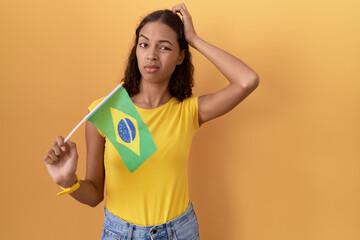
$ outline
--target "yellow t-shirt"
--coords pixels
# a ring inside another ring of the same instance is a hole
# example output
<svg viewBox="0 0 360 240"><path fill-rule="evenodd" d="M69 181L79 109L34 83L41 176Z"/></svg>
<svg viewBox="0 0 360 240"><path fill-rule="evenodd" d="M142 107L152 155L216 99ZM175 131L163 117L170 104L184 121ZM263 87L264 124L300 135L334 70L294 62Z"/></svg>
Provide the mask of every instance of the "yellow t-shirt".
<svg viewBox="0 0 360 240"><path fill-rule="evenodd" d="M105 139L104 161L106 180L106 206L109 211L122 219L131 223L144 226L161 224L175 218L180 215L185 211L189 204L188 191L188 160L190 148L195 131L199 128L198 117L198 97L194 97L186 99L181 102L174 97L163 105L154 109L145 109L135 106L143 120L148 127L151 133L157 149L158 150L136 170L132 173L127 169L120 156L109 140L100 132ZM103 98L95 101L89 106L90 112Z"/></svg>

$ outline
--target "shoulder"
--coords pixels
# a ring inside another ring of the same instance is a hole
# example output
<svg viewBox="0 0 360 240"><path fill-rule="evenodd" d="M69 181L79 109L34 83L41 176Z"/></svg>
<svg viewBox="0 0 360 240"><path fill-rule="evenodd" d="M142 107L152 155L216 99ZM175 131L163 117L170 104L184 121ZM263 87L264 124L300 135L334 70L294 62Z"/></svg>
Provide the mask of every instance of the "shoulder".
<svg viewBox="0 0 360 240"><path fill-rule="evenodd" d="M199 126L198 109L198 96L193 96L188 98L187 98L180 102L182 107L181 107L183 112L190 118L187 119L191 119L196 130L200 125Z"/></svg>
<svg viewBox="0 0 360 240"><path fill-rule="evenodd" d="M88 110L90 111L94 109L105 97L103 97L95 100L89 105Z"/></svg>
<svg viewBox="0 0 360 240"><path fill-rule="evenodd" d="M192 96L194 97L190 97L185 99L181 102L182 104L185 108L189 108L189 110L197 110L198 106L198 97L196 96Z"/></svg>
<svg viewBox="0 0 360 240"><path fill-rule="evenodd" d="M174 97L176 100L178 102L185 105L193 104L198 101L198 96L193 96L183 99L183 101L179 101L176 97Z"/></svg>
<svg viewBox="0 0 360 240"><path fill-rule="evenodd" d="M97 99L92 102L88 108L89 111L91 111L106 97L102 97L102 98ZM90 131L95 129L94 127L96 126L92 126L92 123L88 124L87 125L87 129ZM105 135L98 129L97 129L101 136L101 137L105 138ZM92 132L94 132L93 130Z"/></svg>

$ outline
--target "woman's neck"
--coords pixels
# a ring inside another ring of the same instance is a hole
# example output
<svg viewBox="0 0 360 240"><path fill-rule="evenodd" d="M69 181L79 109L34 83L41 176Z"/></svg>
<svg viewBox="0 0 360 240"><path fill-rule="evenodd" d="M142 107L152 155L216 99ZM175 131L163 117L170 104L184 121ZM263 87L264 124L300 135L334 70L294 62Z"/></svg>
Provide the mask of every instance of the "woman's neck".
<svg viewBox="0 0 360 240"><path fill-rule="evenodd" d="M139 92L139 93L135 95L131 98L134 104L138 106L139 107L146 109L151 109L159 107L169 101L172 97L172 96L168 88L168 84L160 83L154 83L142 81L140 81Z"/></svg>

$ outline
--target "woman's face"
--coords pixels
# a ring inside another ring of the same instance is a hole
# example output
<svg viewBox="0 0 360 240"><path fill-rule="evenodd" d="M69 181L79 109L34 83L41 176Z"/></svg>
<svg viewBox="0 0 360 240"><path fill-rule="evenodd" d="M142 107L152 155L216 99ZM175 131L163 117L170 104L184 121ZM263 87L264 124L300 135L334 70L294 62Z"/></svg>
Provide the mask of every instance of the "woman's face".
<svg viewBox="0 0 360 240"><path fill-rule="evenodd" d="M169 82L172 74L177 66L181 64L184 58L184 50L180 51L179 44L177 40L177 35L175 31L167 25L159 21L146 23L140 31L136 50L136 54L138 63L138 67L142 77L142 80L160 83L161 82Z"/></svg>

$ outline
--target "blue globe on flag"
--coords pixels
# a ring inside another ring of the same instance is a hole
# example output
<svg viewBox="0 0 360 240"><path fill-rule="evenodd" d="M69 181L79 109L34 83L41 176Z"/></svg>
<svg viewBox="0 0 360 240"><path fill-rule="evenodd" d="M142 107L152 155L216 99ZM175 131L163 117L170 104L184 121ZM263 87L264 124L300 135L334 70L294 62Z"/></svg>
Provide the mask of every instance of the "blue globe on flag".
<svg viewBox="0 0 360 240"><path fill-rule="evenodd" d="M124 142L129 143L133 141L134 141L136 134L136 130L134 125L130 119L126 118L124 118L119 121L117 130L120 137Z"/></svg>

